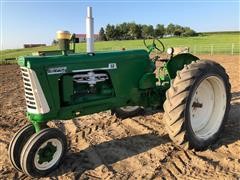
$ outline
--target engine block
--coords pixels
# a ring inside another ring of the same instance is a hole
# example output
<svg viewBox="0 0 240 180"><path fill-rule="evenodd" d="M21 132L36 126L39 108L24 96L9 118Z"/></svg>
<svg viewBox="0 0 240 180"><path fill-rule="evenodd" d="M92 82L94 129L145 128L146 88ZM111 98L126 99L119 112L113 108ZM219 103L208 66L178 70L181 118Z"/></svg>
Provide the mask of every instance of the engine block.
<svg viewBox="0 0 240 180"><path fill-rule="evenodd" d="M89 84L90 87L94 87L92 86L96 85L97 82L102 82L107 80L108 79L109 79L107 74L101 73L95 73L92 71L91 71L86 74L77 74L73 76L74 81L77 83L85 83Z"/></svg>

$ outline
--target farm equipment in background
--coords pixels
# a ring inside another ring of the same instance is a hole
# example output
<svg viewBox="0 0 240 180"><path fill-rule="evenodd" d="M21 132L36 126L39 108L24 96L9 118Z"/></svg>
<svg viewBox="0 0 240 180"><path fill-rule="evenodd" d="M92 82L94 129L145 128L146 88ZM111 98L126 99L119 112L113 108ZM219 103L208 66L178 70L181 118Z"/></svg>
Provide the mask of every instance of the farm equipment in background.
<svg viewBox="0 0 240 180"><path fill-rule="evenodd" d="M148 50L126 50L122 51L94 53L93 40L93 21L91 8L88 8L87 23L87 53L78 54L68 48L72 35L65 31L58 32L60 51L55 55L45 52L39 56L19 57L18 62L22 72L27 110L27 116L31 123L18 131L13 138L9 146L9 154L11 162L16 169L34 177L44 176L58 167L63 158L67 148L67 141L65 136L59 129L47 127L47 122L60 119L65 120L106 110L110 110L120 118L125 118L136 115L144 108L156 109L164 107L164 120L167 132L174 143L183 148L193 148L197 150L203 150L216 141L227 119L230 105L230 88L229 79L223 67L215 62L207 60L201 60L197 57L189 53L183 53L174 56L172 48L167 51L170 55L169 59L161 59L163 66L156 67L155 62L160 60L157 56L150 60L149 55L153 50L164 52L164 46L160 40L154 38L149 46L145 43Z"/></svg>

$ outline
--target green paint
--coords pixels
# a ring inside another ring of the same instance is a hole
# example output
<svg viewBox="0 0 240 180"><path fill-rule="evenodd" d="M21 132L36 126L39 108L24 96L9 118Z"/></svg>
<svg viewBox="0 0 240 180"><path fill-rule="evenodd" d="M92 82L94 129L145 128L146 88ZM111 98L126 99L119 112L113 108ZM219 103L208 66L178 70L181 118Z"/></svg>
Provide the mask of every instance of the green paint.
<svg viewBox="0 0 240 180"><path fill-rule="evenodd" d="M32 121L32 122L34 126L36 134L37 133L42 129L41 127L41 123L39 123L36 121Z"/></svg>
<svg viewBox="0 0 240 180"><path fill-rule="evenodd" d="M149 58L148 52L144 50L134 50L130 51L122 51L105 53L97 53L93 57L86 54L53 55L45 56L39 56L19 57L18 62L19 66L30 68L35 71L44 94L51 111L45 114L39 114L27 113L27 116L34 126L37 132L46 127L46 122L50 120L63 119L67 119L99 112L128 105L137 105L150 108L154 108L161 107L165 100L165 92L170 86L170 80L174 78L177 70L182 69L184 64L187 64L198 58L190 54L177 55L171 59L160 68L157 77L154 72L156 68L154 63ZM98 82L92 86L88 84L75 82L73 76L79 74L86 74L90 71L93 71L97 74L107 74L109 78L102 82ZM54 74L53 68L62 68L66 70ZM85 73L81 71L87 71Z"/></svg>
<svg viewBox="0 0 240 180"><path fill-rule="evenodd" d="M73 80L72 76L68 75L62 77L62 81L60 86L62 86L62 92L61 90L60 95L64 104L67 104L71 102L71 97L73 93L74 89L73 88ZM63 88L66 87L68 88Z"/></svg>
<svg viewBox="0 0 240 180"><path fill-rule="evenodd" d="M31 120L35 118L32 118L32 115L34 114L31 114L27 113L27 116L28 118L32 123L35 129L36 134L37 133L41 130L49 127L47 125L46 123L47 122L45 122L41 120L35 120L33 121ZM34 115L41 118L42 116L38 114L36 115Z"/></svg>
<svg viewBox="0 0 240 180"><path fill-rule="evenodd" d="M168 72L170 78L173 79L175 78L176 74L177 71L183 69L184 65L190 64L193 61L195 61L199 59L198 57L194 56L193 55L188 53L183 53L185 54L180 54L175 56L169 60L166 64L166 68Z"/></svg>
<svg viewBox="0 0 240 180"><path fill-rule="evenodd" d="M146 75L145 73L141 79L140 78L139 84L139 88L143 90L145 89L154 88L156 86L156 82L157 80L155 74L151 73L146 73Z"/></svg>

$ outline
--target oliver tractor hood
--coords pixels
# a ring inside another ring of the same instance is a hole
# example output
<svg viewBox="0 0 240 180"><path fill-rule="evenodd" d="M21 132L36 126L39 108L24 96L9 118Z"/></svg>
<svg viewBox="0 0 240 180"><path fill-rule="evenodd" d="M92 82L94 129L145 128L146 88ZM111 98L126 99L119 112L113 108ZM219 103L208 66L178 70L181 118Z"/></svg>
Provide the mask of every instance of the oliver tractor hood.
<svg viewBox="0 0 240 180"><path fill-rule="evenodd" d="M136 63L136 61L144 66L149 60L148 54L147 51L143 50L132 50L130 51L124 51L108 52L98 53L93 56L92 56L85 54L70 54L66 56L61 55L47 56L37 56L19 57L18 62L18 63L21 67L25 67L33 69L40 67L46 67L44 68L59 66L57 65L63 66L61 65L66 64L71 68L65 71L69 73L73 70L88 68L93 64L94 64L92 68L102 68L107 66L108 64L105 63L110 63L126 64L126 60L129 63Z"/></svg>
<svg viewBox="0 0 240 180"><path fill-rule="evenodd" d="M150 88L155 86L156 79L154 74L155 66L153 62L149 60L148 52L144 50L135 50L133 51L123 51L107 53L99 53L93 56L85 54L73 54L66 56L62 55L48 56L42 56L20 57L18 63L21 67L22 71L29 71L29 75L25 74L28 72L23 72L23 79L30 77L35 84L30 84L30 86L26 80L25 84L25 93L33 94L32 96L26 95L29 119L36 121L44 121L50 119L68 119L80 115L88 114L112 108L119 107L126 104L134 104L139 103L141 96L141 92L138 88Z"/></svg>

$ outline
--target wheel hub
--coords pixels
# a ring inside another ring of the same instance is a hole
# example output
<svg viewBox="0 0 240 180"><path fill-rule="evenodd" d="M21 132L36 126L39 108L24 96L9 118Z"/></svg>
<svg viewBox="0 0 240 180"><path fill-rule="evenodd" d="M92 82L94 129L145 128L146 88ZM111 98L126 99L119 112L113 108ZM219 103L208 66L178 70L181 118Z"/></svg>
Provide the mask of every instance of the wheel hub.
<svg viewBox="0 0 240 180"><path fill-rule="evenodd" d="M50 162L53 158L53 156L57 149L58 148L51 143L53 142L48 142L46 146L40 149L39 149L38 153L39 159L38 161L40 165L41 164L45 162Z"/></svg>
<svg viewBox="0 0 240 180"><path fill-rule="evenodd" d="M35 165L37 169L44 170L48 169L54 165L59 159L61 155L62 151L62 146L61 142L57 139L53 138L54 139L50 139L43 143L38 149L35 155L34 160L34 165Z"/></svg>
<svg viewBox="0 0 240 180"><path fill-rule="evenodd" d="M206 139L208 138L218 131L219 128L223 119L224 114L226 106L226 94L223 82L219 77L214 76L210 76L203 80L194 91L190 104L190 118L192 129L196 136L200 138Z"/></svg>
<svg viewBox="0 0 240 180"><path fill-rule="evenodd" d="M203 104L198 102L198 100L196 101L194 101L192 105L194 111L196 108L202 108L203 106Z"/></svg>

